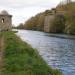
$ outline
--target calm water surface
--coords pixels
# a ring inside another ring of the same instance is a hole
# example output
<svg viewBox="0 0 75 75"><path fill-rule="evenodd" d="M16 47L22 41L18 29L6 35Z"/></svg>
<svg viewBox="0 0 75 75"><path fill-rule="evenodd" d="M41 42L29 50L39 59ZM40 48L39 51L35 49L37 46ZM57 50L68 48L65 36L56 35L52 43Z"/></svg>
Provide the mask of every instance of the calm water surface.
<svg viewBox="0 0 75 75"><path fill-rule="evenodd" d="M27 42L33 46L31 47L37 48L37 49L39 53L48 64L49 65L53 67L54 68L60 69L64 74L65 75L75 75L75 40L73 39L69 39L59 38L47 36L48 33L40 32L36 31L22 30L18 30L18 31L17 35L21 37L22 40Z"/></svg>

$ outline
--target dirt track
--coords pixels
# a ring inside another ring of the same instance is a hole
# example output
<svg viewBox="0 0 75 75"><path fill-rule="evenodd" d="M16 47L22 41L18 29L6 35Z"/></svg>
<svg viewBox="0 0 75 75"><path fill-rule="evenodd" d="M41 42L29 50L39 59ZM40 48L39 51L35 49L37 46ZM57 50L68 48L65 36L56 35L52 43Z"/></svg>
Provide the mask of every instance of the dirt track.
<svg viewBox="0 0 75 75"><path fill-rule="evenodd" d="M0 75L4 75L2 74L3 66L3 57L4 45L4 38L2 37L0 37Z"/></svg>

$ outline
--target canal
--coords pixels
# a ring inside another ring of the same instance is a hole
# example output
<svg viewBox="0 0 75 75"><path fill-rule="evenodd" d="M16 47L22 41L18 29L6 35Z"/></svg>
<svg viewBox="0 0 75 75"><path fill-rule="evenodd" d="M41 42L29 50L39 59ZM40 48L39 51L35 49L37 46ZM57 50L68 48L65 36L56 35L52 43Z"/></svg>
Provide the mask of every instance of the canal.
<svg viewBox="0 0 75 75"><path fill-rule="evenodd" d="M31 45L33 47L37 49L39 53L48 64L50 66L54 68L60 69L64 74L65 75L75 75L75 39L66 38L68 39L65 38L53 37L49 36L49 34L47 33L37 31L25 30L18 30L18 31L17 35L24 41L25 41Z"/></svg>

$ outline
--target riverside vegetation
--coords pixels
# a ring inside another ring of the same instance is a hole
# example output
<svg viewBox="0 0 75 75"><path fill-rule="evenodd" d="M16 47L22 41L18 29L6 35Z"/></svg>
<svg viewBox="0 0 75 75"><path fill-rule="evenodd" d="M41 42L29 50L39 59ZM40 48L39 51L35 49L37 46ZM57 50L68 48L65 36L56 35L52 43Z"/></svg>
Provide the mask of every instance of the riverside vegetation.
<svg viewBox="0 0 75 75"><path fill-rule="evenodd" d="M3 65L2 69L3 67L2 72L3 74L1 75L62 75L61 71L60 73L59 70L55 69L53 69L49 67L48 66L42 58L41 58L36 49L34 49L29 45L21 40L20 38L16 36L14 32L10 32L8 31L6 32L1 32L0 35L4 37L4 46L3 50L4 48L3 52L4 50L3 54L4 52L3 56L4 54L3 59Z"/></svg>
<svg viewBox="0 0 75 75"><path fill-rule="evenodd" d="M55 10L55 14L56 12L55 17L55 18L52 22L52 24L50 24L50 33L62 33L71 34L75 34L75 2L71 2L67 4L62 4L61 6L60 3L57 7L50 10L46 10L45 12L42 12L32 17L23 24L22 23L16 28L26 29L35 30L44 31L44 22L45 16L51 15L53 13L51 12ZM58 13L59 11L61 15L59 17ZM63 15L63 19L62 21L62 17Z"/></svg>

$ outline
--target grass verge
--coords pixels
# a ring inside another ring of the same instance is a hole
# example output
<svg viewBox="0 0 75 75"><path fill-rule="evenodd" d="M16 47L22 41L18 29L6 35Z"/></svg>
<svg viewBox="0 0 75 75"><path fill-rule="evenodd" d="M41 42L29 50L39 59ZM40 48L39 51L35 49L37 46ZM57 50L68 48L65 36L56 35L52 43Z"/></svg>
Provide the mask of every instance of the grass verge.
<svg viewBox="0 0 75 75"><path fill-rule="evenodd" d="M1 33L3 34L5 42L4 58L4 64L3 69L4 67L3 71L4 75L62 75L62 73L57 70L55 70L49 67L48 66L45 62L38 54L37 50L33 49L31 46L24 42L18 37L13 33L15 32L5 32Z"/></svg>

